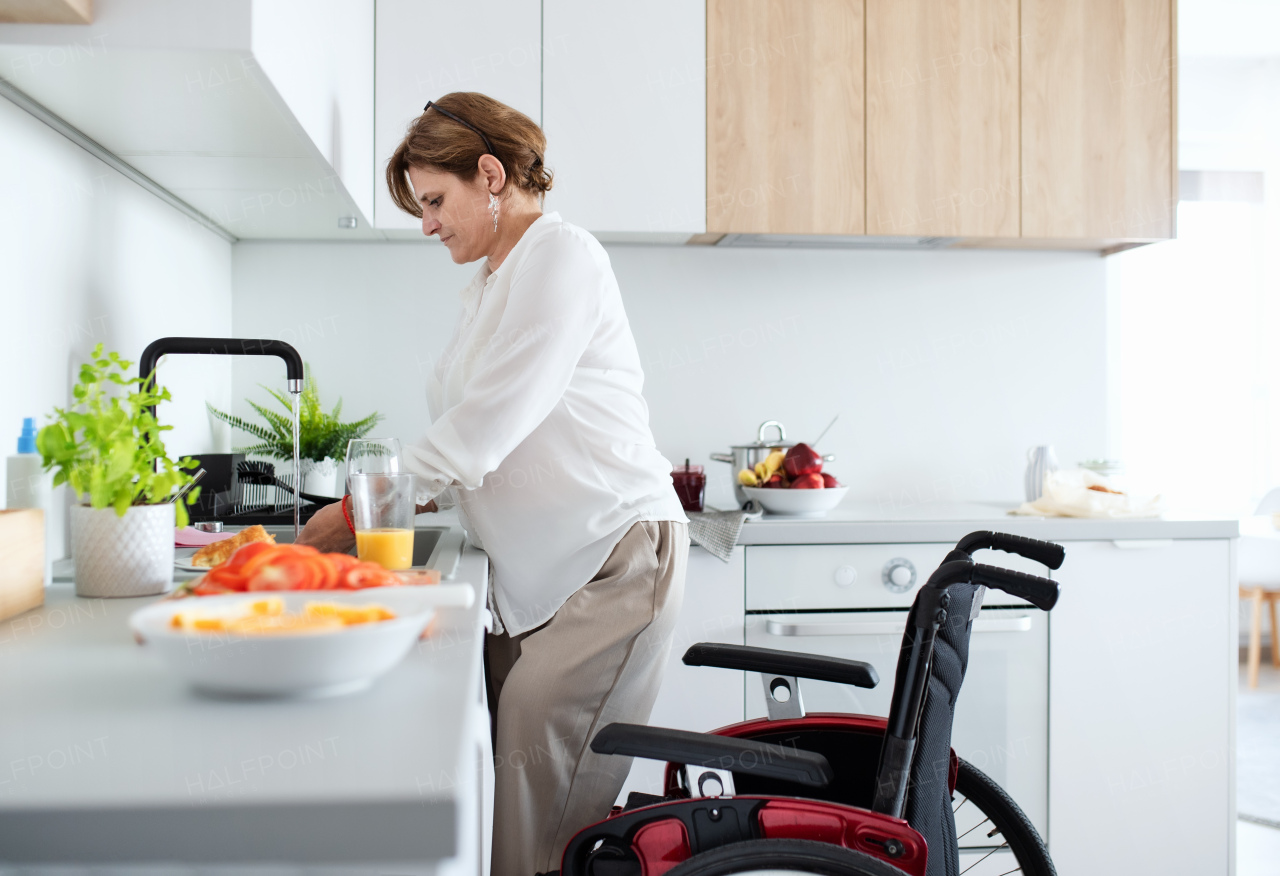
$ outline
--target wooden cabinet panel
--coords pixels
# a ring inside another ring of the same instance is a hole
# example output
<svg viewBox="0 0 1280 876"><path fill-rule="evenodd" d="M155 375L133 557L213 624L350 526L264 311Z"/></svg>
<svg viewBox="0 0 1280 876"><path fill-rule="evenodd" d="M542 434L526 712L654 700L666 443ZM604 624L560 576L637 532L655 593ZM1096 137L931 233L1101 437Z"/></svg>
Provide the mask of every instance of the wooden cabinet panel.
<svg viewBox="0 0 1280 876"><path fill-rule="evenodd" d="M867 0L866 70L867 233L875 235L986 236L1017 237L1020 229L1019 168L1019 0Z"/></svg>
<svg viewBox="0 0 1280 876"><path fill-rule="evenodd" d="M864 145L864 0L707 0L707 231L716 232L815 234L865 234Z"/></svg>
<svg viewBox="0 0 1280 876"><path fill-rule="evenodd" d="M1036 238L1120 238L1157 239L1173 237L1176 200L1175 173L1173 12L1171 0L1022 0L1022 236Z"/></svg>

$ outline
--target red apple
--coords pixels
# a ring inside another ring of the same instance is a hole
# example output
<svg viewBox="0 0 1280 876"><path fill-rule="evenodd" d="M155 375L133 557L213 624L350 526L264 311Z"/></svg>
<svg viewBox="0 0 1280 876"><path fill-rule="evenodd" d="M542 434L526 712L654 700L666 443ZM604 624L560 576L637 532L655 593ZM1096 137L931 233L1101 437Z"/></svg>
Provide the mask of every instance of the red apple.
<svg viewBox="0 0 1280 876"><path fill-rule="evenodd" d="M812 472L811 473L803 474L793 480L791 484L791 489L823 489L825 485L822 473Z"/></svg>
<svg viewBox="0 0 1280 876"><path fill-rule="evenodd" d="M835 488L840 486L836 479L833 475L824 472L821 476L822 476L825 488Z"/></svg>
<svg viewBox="0 0 1280 876"><path fill-rule="evenodd" d="M815 473L820 473L822 468L822 457L807 444L801 443L789 449L784 457L783 467L788 477L794 480L800 476Z"/></svg>
<svg viewBox="0 0 1280 876"><path fill-rule="evenodd" d="M763 485L764 488L785 488L787 485L781 474L773 474Z"/></svg>

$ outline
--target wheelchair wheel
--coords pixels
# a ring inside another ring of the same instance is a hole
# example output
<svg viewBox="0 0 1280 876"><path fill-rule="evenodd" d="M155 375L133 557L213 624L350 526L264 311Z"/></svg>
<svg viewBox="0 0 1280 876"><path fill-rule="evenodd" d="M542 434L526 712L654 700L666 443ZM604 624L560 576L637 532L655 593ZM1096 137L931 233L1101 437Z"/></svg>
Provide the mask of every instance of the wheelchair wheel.
<svg viewBox="0 0 1280 876"><path fill-rule="evenodd" d="M1043 841L1029 819L997 783L963 759L959 759L959 768L952 803L961 853L959 873L971 876L1018 873L1028 876L1056 876L1056 871Z"/></svg>
<svg viewBox="0 0 1280 876"><path fill-rule="evenodd" d="M667 872L667 876L763 876L777 874L816 874L820 876L904 876L904 872L880 860L859 852L820 842L786 839L763 839L731 844L696 855Z"/></svg>

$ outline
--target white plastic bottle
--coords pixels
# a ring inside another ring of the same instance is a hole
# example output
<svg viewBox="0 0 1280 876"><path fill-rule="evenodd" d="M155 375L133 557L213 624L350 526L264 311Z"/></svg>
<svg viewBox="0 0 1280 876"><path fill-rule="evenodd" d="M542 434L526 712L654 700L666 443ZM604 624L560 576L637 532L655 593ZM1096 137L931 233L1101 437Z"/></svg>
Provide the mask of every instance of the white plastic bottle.
<svg viewBox="0 0 1280 876"><path fill-rule="evenodd" d="M36 451L36 431L34 418L24 418L22 431L17 443L17 454L6 458L6 509L36 508L44 511L45 551L45 583L47 587L51 582L50 523L52 476L42 469L42 458Z"/></svg>
<svg viewBox="0 0 1280 876"><path fill-rule="evenodd" d="M34 418L24 418L21 435L18 439L17 454L8 457L6 465L6 509L39 508L48 512L50 493L50 477L42 470L41 457L36 451L36 431Z"/></svg>

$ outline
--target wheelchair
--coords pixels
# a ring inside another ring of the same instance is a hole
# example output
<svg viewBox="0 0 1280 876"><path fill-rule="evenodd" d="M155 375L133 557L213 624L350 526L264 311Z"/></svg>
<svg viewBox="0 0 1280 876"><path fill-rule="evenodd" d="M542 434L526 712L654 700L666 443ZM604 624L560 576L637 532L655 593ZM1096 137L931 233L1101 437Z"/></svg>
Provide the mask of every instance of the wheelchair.
<svg viewBox="0 0 1280 876"><path fill-rule="evenodd" d="M843 876L977 876L981 873L1057 876L1047 848L1028 818L994 781L956 755L950 746L955 704L967 668L971 628L987 588L999 589L1048 612L1060 595L1056 581L972 561L972 553L983 549L1006 550L1058 570L1065 556L1061 545L986 530L965 535L919 591L907 616L888 716L802 712L799 678L872 688L880 682L873 666L859 661L753 647L703 643L688 648L683 663L761 673L770 716L702 733L614 723L599 730L590 747L600 754L667 760L664 796L631 793L626 806L576 834L563 851L560 876L726 876L777 871ZM961 858L961 841L979 837L978 849Z"/></svg>

